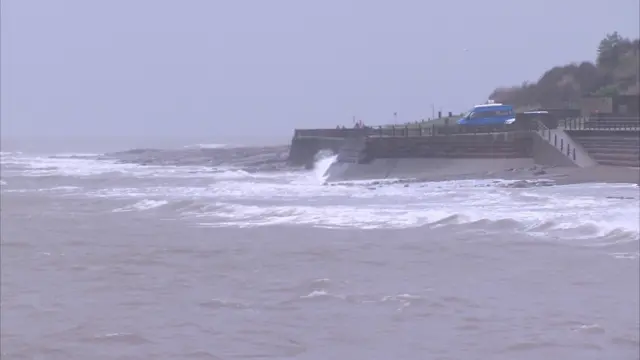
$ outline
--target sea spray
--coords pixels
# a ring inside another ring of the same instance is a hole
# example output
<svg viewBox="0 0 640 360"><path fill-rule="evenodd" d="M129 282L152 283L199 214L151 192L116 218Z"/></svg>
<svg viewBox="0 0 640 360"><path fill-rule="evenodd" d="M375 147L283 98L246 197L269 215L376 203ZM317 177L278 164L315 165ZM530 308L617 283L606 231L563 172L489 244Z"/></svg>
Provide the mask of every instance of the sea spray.
<svg viewBox="0 0 640 360"><path fill-rule="evenodd" d="M324 183L327 178L327 173L332 164L337 160L337 155L335 155L329 151L319 151L315 158L315 162L313 168L314 179L320 183Z"/></svg>

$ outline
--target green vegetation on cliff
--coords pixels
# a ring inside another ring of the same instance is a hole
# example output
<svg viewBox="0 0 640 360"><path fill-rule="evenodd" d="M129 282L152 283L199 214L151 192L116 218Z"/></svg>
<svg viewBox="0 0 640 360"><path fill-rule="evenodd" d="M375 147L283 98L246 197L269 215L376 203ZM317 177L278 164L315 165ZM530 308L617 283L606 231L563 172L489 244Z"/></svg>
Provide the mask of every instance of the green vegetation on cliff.
<svg viewBox="0 0 640 360"><path fill-rule="evenodd" d="M639 94L640 39L633 40L624 38L615 32L601 40L597 50L597 58L595 63L589 62L576 63L555 67L549 70L535 83L526 82L519 86L495 89L489 98L499 102L511 104L518 109L540 107L554 108L567 107L578 107L581 98L588 95L607 96L622 94Z"/></svg>

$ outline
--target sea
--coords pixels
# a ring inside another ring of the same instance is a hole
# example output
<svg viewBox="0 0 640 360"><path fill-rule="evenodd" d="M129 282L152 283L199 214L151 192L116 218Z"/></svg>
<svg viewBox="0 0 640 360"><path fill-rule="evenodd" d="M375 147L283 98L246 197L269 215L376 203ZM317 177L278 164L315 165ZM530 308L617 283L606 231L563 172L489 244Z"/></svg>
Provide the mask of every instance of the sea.
<svg viewBox="0 0 640 360"><path fill-rule="evenodd" d="M588 184L553 186L512 187L507 180L471 180L412 183L376 180L325 184L324 174L336 157L320 152L313 170L288 166L286 146L246 147L207 144L181 147L132 149L105 153L3 151L1 155L1 290L0 294L1 356L2 360L199 359L462 359L590 359L623 360L640 359L639 190L636 184Z"/></svg>

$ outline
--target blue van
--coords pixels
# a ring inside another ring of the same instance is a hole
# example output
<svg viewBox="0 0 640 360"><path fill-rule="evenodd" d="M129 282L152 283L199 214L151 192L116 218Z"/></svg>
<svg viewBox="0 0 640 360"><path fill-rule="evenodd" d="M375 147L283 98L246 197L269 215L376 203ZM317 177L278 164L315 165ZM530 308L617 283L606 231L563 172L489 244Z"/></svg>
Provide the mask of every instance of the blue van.
<svg viewBox="0 0 640 360"><path fill-rule="evenodd" d="M496 103L487 103L489 104L477 105L460 119L456 122L460 125L494 125L511 124L515 122L515 112L512 106Z"/></svg>

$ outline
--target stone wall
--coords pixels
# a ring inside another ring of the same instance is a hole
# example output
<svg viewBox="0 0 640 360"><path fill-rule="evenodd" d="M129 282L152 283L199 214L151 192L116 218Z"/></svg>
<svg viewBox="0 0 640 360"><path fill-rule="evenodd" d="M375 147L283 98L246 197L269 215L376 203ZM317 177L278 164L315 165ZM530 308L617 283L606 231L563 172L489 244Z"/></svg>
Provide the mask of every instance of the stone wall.
<svg viewBox="0 0 640 360"><path fill-rule="evenodd" d="M366 142L365 157L370 159L385 158L482 158L486 159L505 158L515 158L532 157L533 140L531 132L514 132L512 133L477 134L464 134L444 136L400 137L369 137Z"/></svg>
<svg viewBox="0 0 640 360"><path fill-rule="evenodd" d="M337 154L346 140L342 138L318 137L294 137L290 147L288 161L290 165L297 166L304 166L308 168L312 168L315 161L315 157L318 152L324 150L329 150Z"/></svg>
<svg viewBox="0 0 640 360"><path fill-rule="evenodd" d="M343 163L360 163L365 162L365 158L366 138L362 137L358 137L356 138L351 138L345 139L344 143L340 150L338 154L337 161Z"/></svg>

